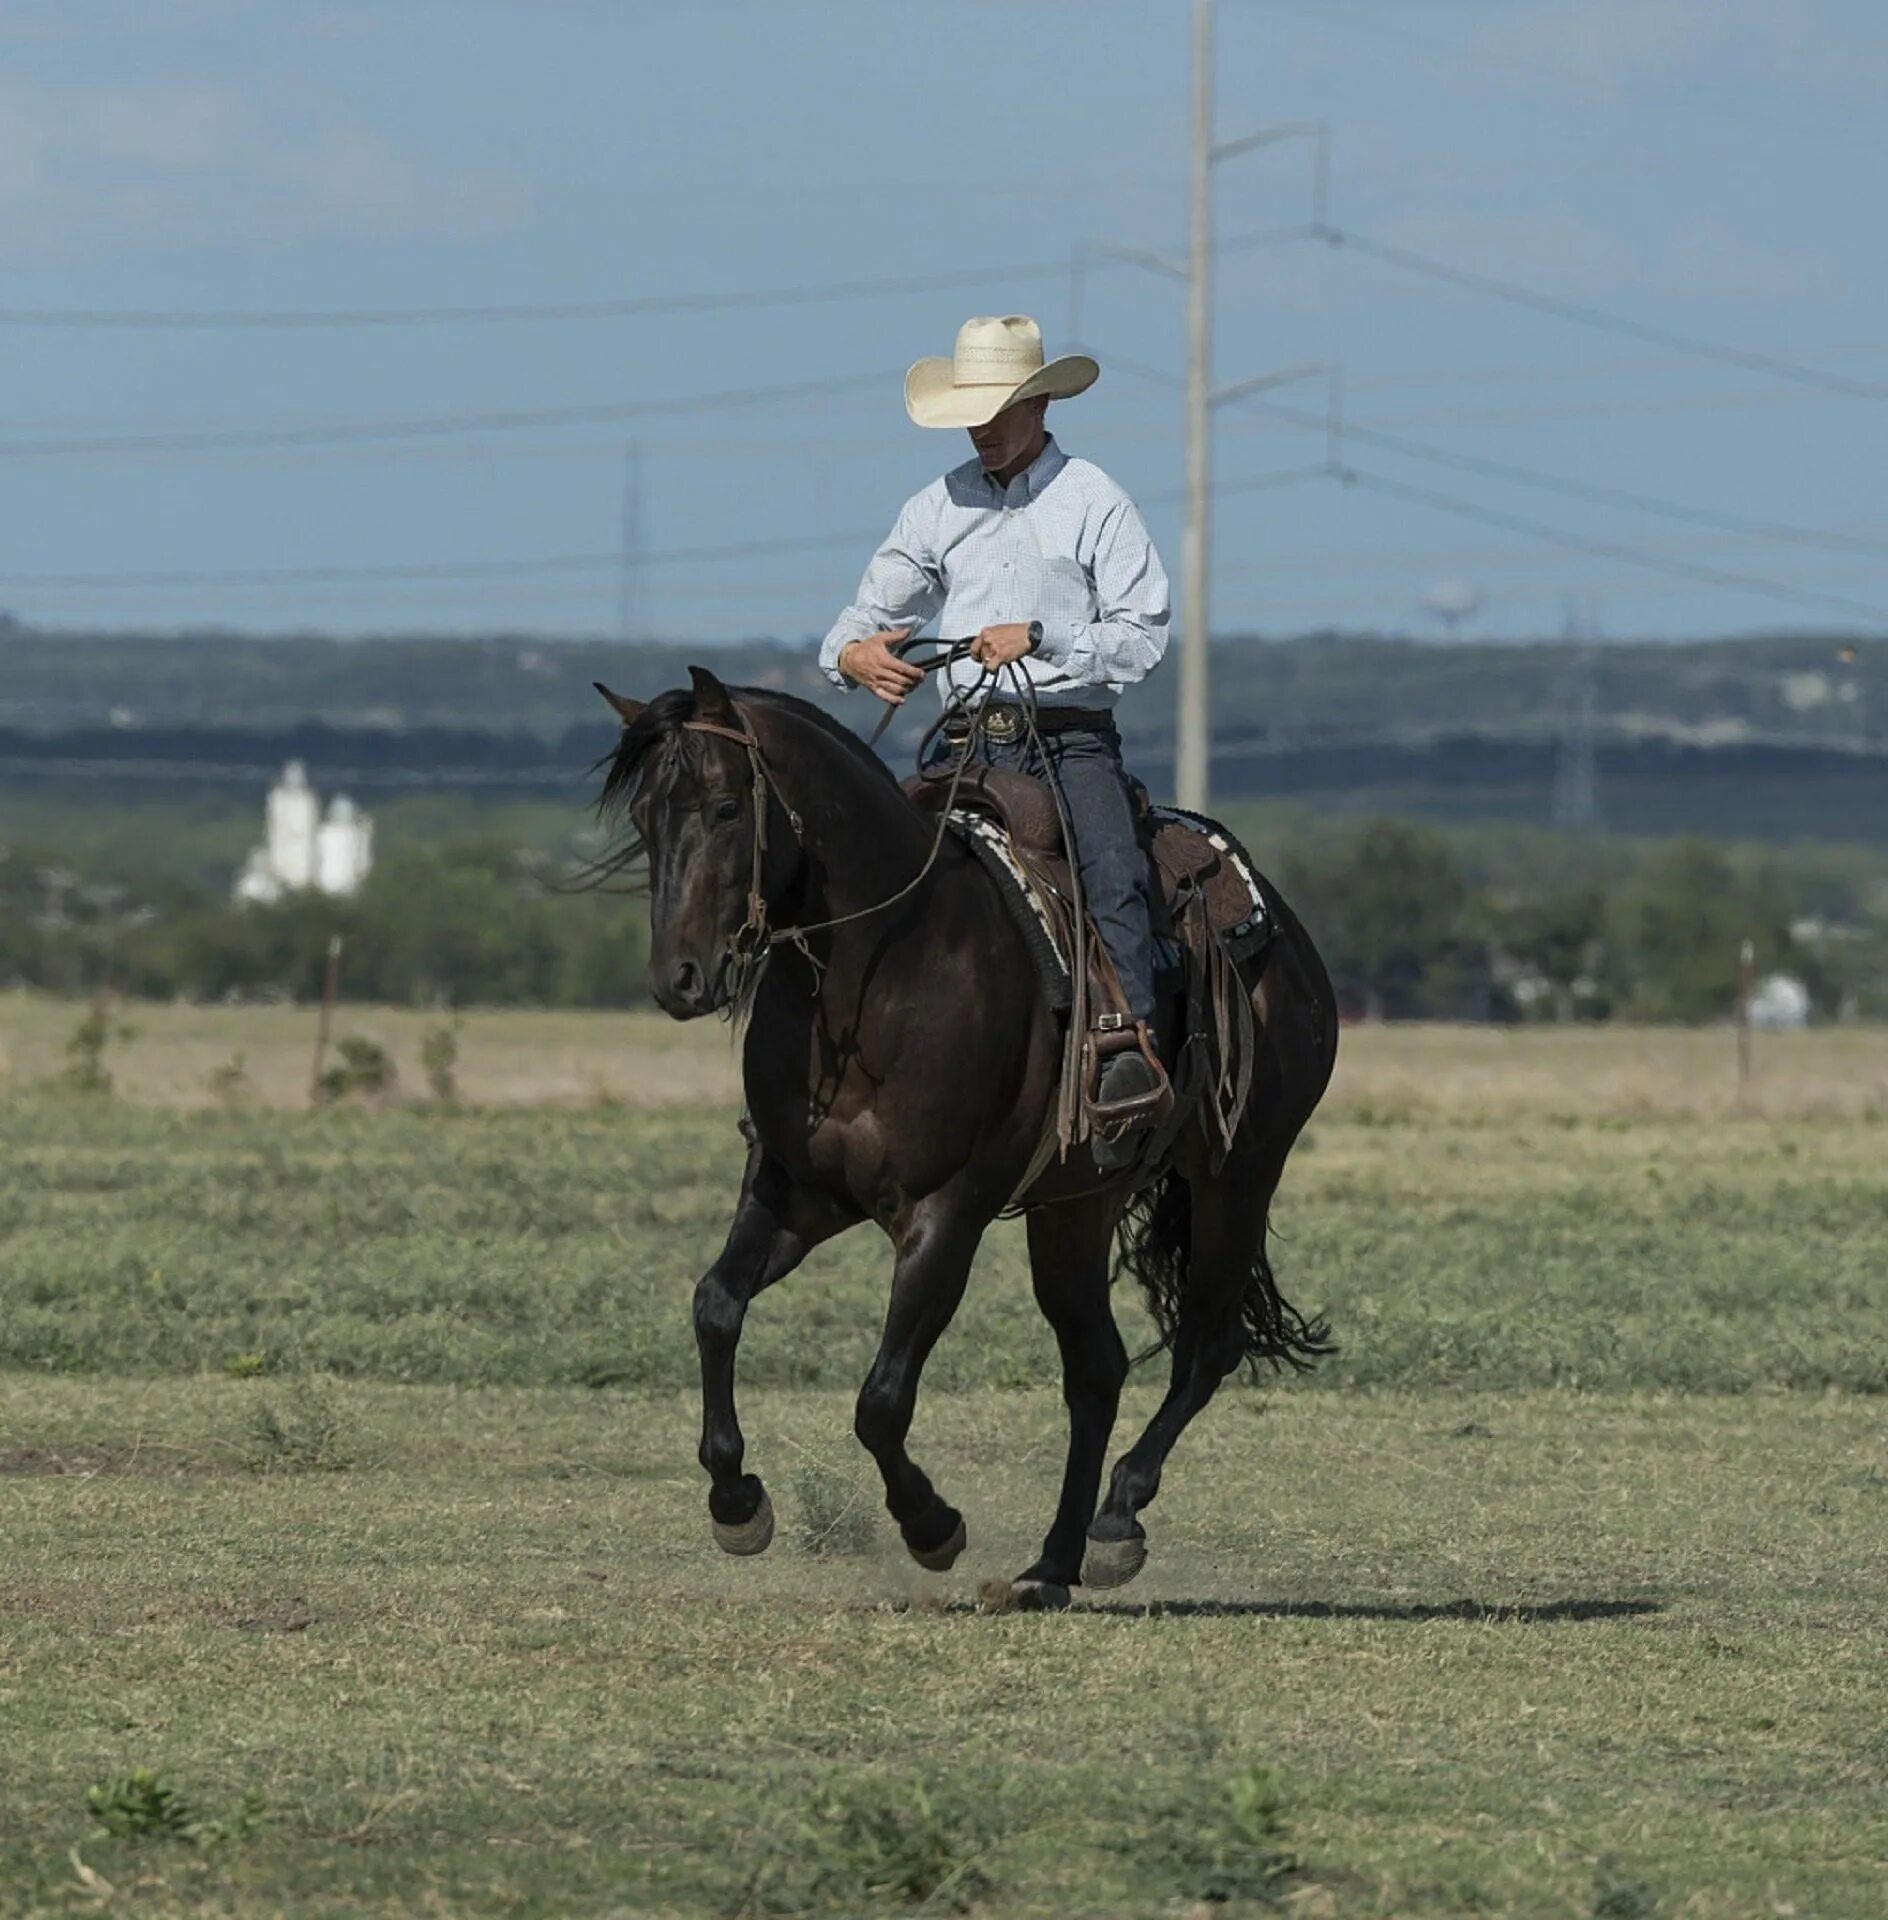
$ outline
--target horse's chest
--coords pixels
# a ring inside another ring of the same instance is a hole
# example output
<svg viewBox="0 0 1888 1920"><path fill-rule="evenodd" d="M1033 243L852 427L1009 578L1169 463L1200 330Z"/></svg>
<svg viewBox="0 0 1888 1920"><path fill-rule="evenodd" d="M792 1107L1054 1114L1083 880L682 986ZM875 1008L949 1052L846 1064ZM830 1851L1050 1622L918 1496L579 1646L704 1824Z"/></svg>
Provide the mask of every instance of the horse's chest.
<svg viewBox="0 0 1888 1920"><path fill-rule="evenodd" d="M979 1139L977 1116L941 1095L948 1081L927 1087L900 1076L895 1082L853 1071L814 1088L749 1085L750 1113L763 1147L795 1177L850 1204L870 1216L888 1216L906 1197L940 1186Z"/></svg>

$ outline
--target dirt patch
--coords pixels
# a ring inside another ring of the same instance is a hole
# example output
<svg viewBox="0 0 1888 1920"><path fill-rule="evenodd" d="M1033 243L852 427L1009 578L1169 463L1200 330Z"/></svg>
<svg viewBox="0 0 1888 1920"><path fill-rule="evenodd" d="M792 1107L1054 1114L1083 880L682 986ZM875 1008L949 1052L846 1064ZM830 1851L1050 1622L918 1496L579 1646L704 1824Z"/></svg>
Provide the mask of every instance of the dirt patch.
<svg viewBox="0 0 1888 1920"><path fill-rule="evenodd" d="M0 1477L65 1477L88 1478L110 1475L169 1478L230 1472L230 1464L212 1456L184 1448L146 1443L80 1443L64 1446L33 1446L0 1448Z"/></svg>
<svg viewBox="0 0 1888 1920"><path fill-rule="evenodd" d="M217 1624L229 1626L241 1631L260 1633L297 1633L305 1631L314 1624L317 1617L302 1598L293 1598L279 1604L241 1612L232 1607L212 1608L210 1616Z"/></svg>

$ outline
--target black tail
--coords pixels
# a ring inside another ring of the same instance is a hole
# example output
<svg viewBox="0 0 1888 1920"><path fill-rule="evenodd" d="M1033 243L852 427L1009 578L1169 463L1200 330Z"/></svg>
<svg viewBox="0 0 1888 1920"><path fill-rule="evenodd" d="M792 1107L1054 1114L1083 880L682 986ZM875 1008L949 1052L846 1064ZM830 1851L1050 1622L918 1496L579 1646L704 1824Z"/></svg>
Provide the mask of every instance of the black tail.
<svg viewBox="0 0 1888 1920"><path fill-rule="evenodd" d="M1178 1172L1170 1171L1154 1186L1137 1195L1126 1207L1118 1231L1117 1276L1128 1275L1140 1285L1160 1332L1160 1341L1137 1360L1172 1345L1189 1283L1192 1212L1190 1187ZM1315 1361L1338 1350L1322 1316L1308 1321L1279 1292L1266 1250L1267 1227L1262 1227L1242 1284L1238 1310L1243 1358L1255 1365L1260 1361L1308 1372Z"/></svg>

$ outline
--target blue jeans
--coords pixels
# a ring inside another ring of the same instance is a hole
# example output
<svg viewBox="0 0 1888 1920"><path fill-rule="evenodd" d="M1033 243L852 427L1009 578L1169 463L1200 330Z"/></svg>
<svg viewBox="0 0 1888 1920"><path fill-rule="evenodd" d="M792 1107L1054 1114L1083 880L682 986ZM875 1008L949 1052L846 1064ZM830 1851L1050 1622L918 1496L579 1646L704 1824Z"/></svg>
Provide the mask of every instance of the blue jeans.
<svg viewBox="0 0 1888 1920"><path fill-rule="evenodd" d="M1156 1008L1154 984L1155 961L1149 898L1149 862L1137 831L1121 756L1119 733L1111 721L1102 726L1044 735L1042 744L1048 768L1026 737L999 743L978 732L971 750L991 765L1045 778L1051 768L1059 779L1076 842L1075 855L1089 913L1119 977L1131 1018L1153 1025Z"/></svg>

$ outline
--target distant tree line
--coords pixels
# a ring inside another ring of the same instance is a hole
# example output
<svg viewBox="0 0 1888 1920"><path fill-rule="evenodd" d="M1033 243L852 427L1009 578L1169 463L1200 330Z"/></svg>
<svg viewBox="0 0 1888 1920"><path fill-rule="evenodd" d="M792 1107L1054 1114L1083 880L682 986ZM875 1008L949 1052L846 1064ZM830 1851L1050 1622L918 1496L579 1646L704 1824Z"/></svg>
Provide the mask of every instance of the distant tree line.
<svg viewBox="0 0 1888 1920"><path fill-rule="evenodd" d="M273 905L244 907L173 887L154 902L134 902L121 887L49 886L47 867L15 853L0 868L0 979L76 994L106 986L135 996L203 1001L318 998L329 940L343 939L341 992L348 999L413 1005L522 1004L565 1007L627 1007L644 999L648 913L640 900L574 886L548 857L501 841L477 838L393 850L379 862L358 895L346 900L296 893Z"/></svg>
<svg viewBox="0 0 1888 1920"><path fill-rule="evenodd" d="M1802 979L1820 1016L1888 1017L1888 914L1862 883L1837 914L1799 898L1788 858L1742 866L1707 841L1662 842L1634 862L1580 863L1576 844L1524 874L1472 875L1457 844L1436 828L1387 819L1320 825L1264 850L1265 862L1314 935L1348 1012L1367 1017L1712 1022L1736 1006L1741 943L1752 941L1758 972L1788 971ZM78 995L109 987L136 996L198 1000L317 997L329 938L343 937L343 997L400 1004L625 1007L646 998L647 909L639 897L574 888L552 856L489 835L392 848L354 899L296 895L274 906L241 908L172 880L149 888L92 884L21 848L0 857L0 980Z"/></svg>
<svg viewBox="0 0 1888 1920"><path fill-rule="evenodd" d="M313 719L278 728L172 723L34 730L0 725L0 795L80 793L91 806L101 791L164 809L183 796L251 800L290 758L314 768L324 791L341 790L379 812L391 801L429 794L582 808L595 792L594 766L615 735L593 696L553 735L519 728L339 726ZM1295 710L1288 720L1262 709L1247 717L1216 710L1216 792L1223 801L1290 801L1447 821L1551 819L1560 746L1552 727L1506 733L1412 726L1409 738L1393 738L1372 724L1316 724ZM1595 743L1596 778L1609 818L1632 821L1636 831L1888 844L1888 752L1862 753L1829 741L1760 739L1703 746L1661 737L1628 736ZM1157 704L1128 728L1126 757L1158 794L1170 784L1172 732ZM894 718L885 751L901 771L914 755L935 709L916 702ZM823 687L820 701L856 727L872 716Z"/></svg>
<svg viewBox="0 0 1888 1920"><path fill-rule="evenodd" d="M1660 845L1630 869L1582 865L1573 842L1558 866L1545 863L1528 879L1471 882L1448 839L1434 829L1398 820L1375 820L1328 832L1287 852L1277 877L1319 943L1347 1011L1376 1017L1707 1022L1730 1017L1739 1002L1741 948L1748 939L1759 976L1782 971L1801 979L1820 1017L1888 1017L1888 919L1878 902L1857 897L1839 920L1821 916L1802 901L1782 859L1741 867L1711 842L1691 839Z"/></svg>

